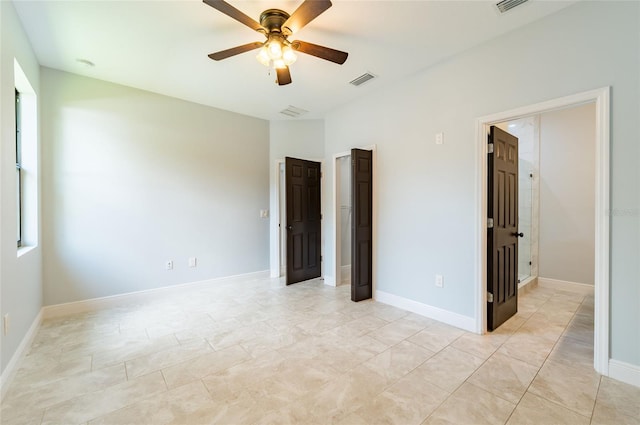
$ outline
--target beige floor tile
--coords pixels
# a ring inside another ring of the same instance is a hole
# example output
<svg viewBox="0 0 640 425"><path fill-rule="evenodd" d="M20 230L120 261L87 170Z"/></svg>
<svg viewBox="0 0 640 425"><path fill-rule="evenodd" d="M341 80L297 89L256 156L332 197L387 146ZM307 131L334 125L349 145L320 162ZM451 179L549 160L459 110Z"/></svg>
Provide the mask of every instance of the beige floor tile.
<svg viewBox="0 0 640 425"><path fill-rule="evenodd" d="M387 384L391 384L399 379L417 367L434 354L433 352L407 341L403 341L398 344L381 353L364 363L362 365L386 379Z"/></svg>
<svg viewBox="0 0 640 425"><path fill-rule="evenodd" d="M160 394L148 396L143 400L98 418L89 421L89 425L121 425L125 424L150 425L161 425L170 423L174 421L180 422L188 418L194 420L198 413L204 416L214 410L216 406L207 390L200 381L197 381Z"/></svg>
<svg viewBox="0 0 640 425"><path fill-rule="evenodd" d="M257 279L217 284L115 308L44 321L0 407L1 425L53 423L182 424L339 424L418 423L431 413L424 423L530 423L583 423L585 418L595 424L639 424L639 390L606 378L600 378L593 370L593 294L578 294L541 286L519 295L519 312L493 332L482 337L373 300L357 303L350 302L350 287L329 287L319 280L286 286L283 279ZM523 392L534 370L542 367L521 399ZM512 415L513 404L507 400L521 401ZM197 345L206 340L212 348Z"/></svg>
<svg viewBox="0 0 640 425"><path fill-rule="evenodd" d="M570 338L563 337L557 342L549 356L548 359L558 363L566 364L571 366L577 364L590 367L593 365L593 345L585 343L581 341Z"/></svg>
<svg viewBox="0 0 640 425"><path fill-rule="evenodd" d="M426 328L412 336L408 340L429 350L434 352L438 352L464 334L465 334L465 331L459 329L442 323L437 323Z"/></svg>
<svg viewBox="0 0 640 425"><path fill-rule="evenodd" d="M401 379L357 410L356 414L371 424L377 423L384 424L421 424L450 394L435 386L424 381L421 374L414 371Z"/></svg>
<svg viewBox="0 0 640 425"><path fill-rule="evenodd" d="M11 416L4 415L0 409L0 425L40 425L44 414L44 409L24 409L26 410L15 413Z"/></svg>
<svg viewBox="0 0 640 425"><path fill-rule="evenodd" d="M169 388L174 388L202 378L210 374L219 372L235 365L251 359L250 355L238 345L199 356L183 362L172 365L162 370L163 375Z"/></svg>
<svg viewBox="0 0 640 425"><path fill-rule="evenodd" d="M508 339L509 335L492 333L484 335L466 333L450 344L450 346L473 355L479 358L487 359Z"/></svg>
<svg viewBox="0 0 640 425"><path fill-rule="evenodd" d="M371 422L368 421L363 418L356 413L352 413L342 418L337 422L336 421L336 425L371 425Z"/></svg>
<svg viewBox="0 0 640 425"><path fill-rule="evenodd" d="M397 320L406 316L410 313L409 312L393 306L382 304L376 304L372 312L375 316L387 321L390 322Z"/></svg>
<svg viewBox="0 0 640 425"><path fill-rule="evenodd" d="M90 391L96 391L126 381L126 374L123 365L118 365L96 371L72 376L43 384L36 382L26 388L15 389L11 388L3 400L1 409L3 420L24 415L26 411L33 409L44 409L58 404Z"/></svg>
<svg viewBox="0 0 640 425"><path fill-rule="evenodd" d="M326 314L318 314L314 317L295 326L308 334L315 335L319 335L327 331L338 327L344 324L348 319L348 317L338 312Z"/></svg>
<svg viewBox="0 0 640 425"><path fill-rule="evenodd" d="M166 391L165 383L159 371L117 385L111 386L100 391L95 391L82 395L46 409L41 425L56 424L74 424L81 423L117 410L134 403L148 396L161 393Z"/></svg>
<svg viewBox="0 0 640 425"><path fill-rule="evenodd" d="M536 312L518 329L517 334L525 334L544 338L553 342L557 341L565 330L567 324L573 316L573 313L567 313L565 318L563 314L547 314L539 312ZM565 323L557 323L561 321Z"/></svg>
<svg viewBox="0 0 640 425"><path fill-rule="evenodd" d="M517 406L506 425L538 425L542 424L565 425L589 425L589 417L582 416L566 408L531 393L527 392Z"/></svg>
<svg viewBox="0 0 640 425"><path fill-rule="evenodd" d="M428 417L424 424L453 424L458 425L463 424L486 425L502 424L506 422L516 405L509 402L471 384L466 383L461 386L439 407Z"/></svg>
<svg viewBox="0 0 640 425"><path fill-rule="evenodd" d="M422 376L425 381L433 384L449 392L453 392L485 361L482 359L452 347L447 347L426 361L416 369Z"/></svg>
<svg viewBox="0 0 640 425"><path fill-rule="evenodd" d="M539 396L560 404L584 416L591 417L593 410L600 380L600 376L594 371L592 367L576 365L574 366L569 366L551 361L547 361L540 370L537 376L530 386L529 391Z"/></svg>
<svg viewBox="0 0 640 425"><path fill-rule="evenodd" d="M522 361L500 354L496 354L486 361L467 381L471 383L513 403L518 403L524 394L530 384L538 372L538 368L530 365Z"/></svg>
<svg viewBox="0 0 640 425"><path fill-rule="evenodd" d="M640 388L621 382L603 376L600 383L597 399L596 409L603 409L607 408L618 412L626 416L634 418L640 422Z"/></svg>
<svg viewBox="0 0 640 425"><path fill-rule="evenodd" d="M351 371L340 375L326 383L316 391L310 393L296 402L305 412L305 417L314 418L319 422L339 422L383 391L386 386L386 379L361 366ZM292 412L299 417L302 413L290 407L287 411Z"/></svg>
<svg viewBox="0 0 640 425"><path fill-rule="evenodd" d="M349 321L342 325L331 330L332 333L345 337L358 337L381 328L390 323L370 314L365 315Z"/></svg>
<svg viewBox="0 0 640 425"><path fill-rule="evenodd" d="M98 351L93 354L92 367L95 370L116 364L125 362L139 357L143 357L179 345L177 339L172 335L166 336L151 340L143 340L132 342L125 346L111 349Z"/></svg>
<svg viewBox="0 0 640 425"><path fill-rule="evenodd" d="M568 326L563 336L574 339L589 344L593 344L594 330L594 326L592 322L586 322L574 319Z"/></svg>
<svg viewBox="0 0 640 425"><path fill-rule="evenodd" d="M403 340L408 338L422 330L425 326L414 321L406 320L402 318L385 325L371 332L370 336L388 345L394 345Z"/></svg>
<svg viewBox="0 0 640 425"><path fill-rule="evenodd" d="M88 355L66 360L62 356L60 359L38 365L20 369L17 373L12 383L14 389L27 388L36 382L42 385L71 376L88 373L91 371L92 363L92 356Z"/></svg>
<svg viewBox="0 0 640 425"><path fill-rule="evenodd" d="M216 350L220 350L239 344L247 342L262 335L273 332L273 328L263 323L260 323L249 326L244 326L236 328L222 330L206 338L209 342Z"/></svg>
<svg viewBox="0 0 640 425"><path fill-rule="evenodd" d="M640 425L640 417L634 417L625 415L619 410L596 402L591 422L591 425Z"/></svg>
<svg viewBox="0 0 640 425"><path fill-rule="evenodd" d="M503 354L516 359L524 361L534 366L539 367L543 364L552 350L556 342L547 338L523 332L522 328L514 334L498 349L497 353Z"/></svg>
<svg viewBox="0 0 640 425"><path fill-rule="evenodd" d="M257 336L257 337L241 343L239 344L253 357L260 357L266 353L298 343L309 337L309 335L296 328L284 330L279 331L275 330L271 332Z"/></svg>
<svg viewBox="0 0 640 425"><path fill-rule="evenodd" d="M191 341L154 352L150 354L127 361L125 363L129 379L148 374L152 372L166 368L173 365L214 351L207 341L202 339Z"/></svg>

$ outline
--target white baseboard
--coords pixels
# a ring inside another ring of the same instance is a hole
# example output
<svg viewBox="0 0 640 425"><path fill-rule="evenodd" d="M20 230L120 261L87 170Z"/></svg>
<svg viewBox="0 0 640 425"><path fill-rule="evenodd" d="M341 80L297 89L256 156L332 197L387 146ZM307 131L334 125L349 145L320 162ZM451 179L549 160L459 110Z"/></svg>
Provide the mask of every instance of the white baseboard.
<svg viewBox="0 0 640 425"><path fill-rule="evenodd" d="M193 289L204 288L214 285L236 282L242 280L252 280L269 278L270 274L269 270L261 271L231 276L187 283L152 289L85 300L48 306L43 307L42 315L44 319L69 315L84 312L94 311L121 306L121 305L135 302L146 301L155 297L164 296Z"/></svg>
<svg viewBox="0 0 640 425"><path fill-rule="evenodd" d="M640 366L638 366L612 359L609 359L609 377L626 383L640 388Z"/></svg>
<svg viewBox="0 0 640 425"><path fill-rule="evenodd" d="M538 286L543 287L556 289L560 289L566 291L581 293L592 293L595 289L594 285L576 282L567 281L542 277L538 277Z"/></svg>
<svg viewBox="0 0 640 425"><path fill-rule="evenodd" d="M406 310L471 332L476 332L476 323L473 318L465 316L452 312L415 301L382 291L376 290L374 297L376 301Z"/></svg>
<svg viewBox="0 0 640 425"><path fill-rule="evenodd" d="M40 311L33 321L27 332L2 373L0 376L0 401L4 398L11 382L15 375L22 360L26 354L28 349L31 345L41 323L43 314L41 309Z"/></svg>

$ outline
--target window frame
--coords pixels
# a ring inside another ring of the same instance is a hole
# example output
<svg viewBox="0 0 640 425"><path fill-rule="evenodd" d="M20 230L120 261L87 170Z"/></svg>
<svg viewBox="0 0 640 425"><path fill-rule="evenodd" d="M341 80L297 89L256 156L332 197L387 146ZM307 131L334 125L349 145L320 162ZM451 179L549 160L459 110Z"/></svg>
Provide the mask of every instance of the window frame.
<svg viewBox="0 0 640 425"><path fill-rule="evenodd" d="M17 183L16 181L17 219L17 246L19 249L22 245L22 176L23 172L22 165L21 131L21 113L20 92L15 88L15 114L16 136L15 144L16 152L16 175Z"/></svg>

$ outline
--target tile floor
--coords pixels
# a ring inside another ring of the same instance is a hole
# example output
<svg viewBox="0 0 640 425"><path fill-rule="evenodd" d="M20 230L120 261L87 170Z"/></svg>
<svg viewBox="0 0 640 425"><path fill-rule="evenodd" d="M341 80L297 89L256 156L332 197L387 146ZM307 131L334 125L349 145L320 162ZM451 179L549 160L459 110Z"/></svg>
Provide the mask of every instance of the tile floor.
<svg viewBox="0 0 640 425"><path fill-rule="evenodd" d="M374 301L351 303L348 287L332 288L317 280L285 287L279 280L263 279L222 284L140 304L44 321L0 408L2 425L14 424L353 424L640 424L640 389L598 375L592 369L593 323L593 296L538 287L520 296L519 313L492 334L480 336Z"/></svg>

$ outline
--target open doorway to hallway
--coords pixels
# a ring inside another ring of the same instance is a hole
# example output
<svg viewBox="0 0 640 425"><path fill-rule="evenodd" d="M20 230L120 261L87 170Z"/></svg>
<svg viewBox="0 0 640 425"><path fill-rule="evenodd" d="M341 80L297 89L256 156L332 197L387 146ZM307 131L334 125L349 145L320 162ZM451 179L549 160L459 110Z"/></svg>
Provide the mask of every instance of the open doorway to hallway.
<svg viewBox="0 0 640 425"><path fill-rule="evenodd" d="M589 233L593 235L593 268L590 273L593 277L594 299L594 365L596 370L603 374L608 374L609 318L609 219L607 214L609 200L609 88L603 88L508 111L477 119L478 167L477 190L479 200L477 214L478 221L477 260L476 266L479 282L476 299L478 303L477 322L480 332L486 331L486 322L487 306L493 296L489 297L487 282L487 216L487 156L489 152L486 139L490 126L535 115L559 111L590 103L594 104L595 138L593 150L594 178L589 182L579 181L580 185L590 190L593 195L592 208L594 215ZM566 180L572 182L571 168L579 166L579 158L565 155L563 173ZM556 284L571 282L565 279L555 279ZM542 251L539 246L538 250L541 256Z"/></svg>

